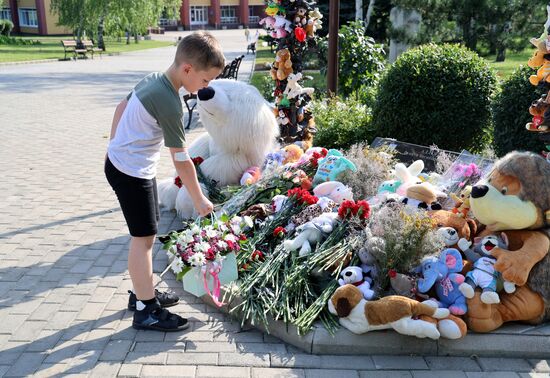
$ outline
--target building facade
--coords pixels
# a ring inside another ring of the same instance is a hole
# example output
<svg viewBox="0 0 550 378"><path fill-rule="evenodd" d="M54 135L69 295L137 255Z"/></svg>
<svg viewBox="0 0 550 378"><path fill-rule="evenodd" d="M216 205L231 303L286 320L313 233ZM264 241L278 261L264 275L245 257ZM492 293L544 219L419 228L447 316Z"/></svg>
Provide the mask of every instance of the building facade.
<svg viewBox="0 0 550 378"><path fill-rule="evenodd" d="M51 0L0 0L0 19L8 19L12 21L14 25L13 33L44 35L52 35L71 34L69 30L62 26L57 26L58 16L50 11L50 6Z"/></svg>
<svg viewBox="0 0 550 378"><path fill-rule="evenodd" d="M216 29L225 28L235 28L240 26L247 27L245 26L257 27L261 18L265 16L264 10L266 5L263 0L183 0L180 12L180 19L177 23L186 30L205 28L212 28Z"/></svg>

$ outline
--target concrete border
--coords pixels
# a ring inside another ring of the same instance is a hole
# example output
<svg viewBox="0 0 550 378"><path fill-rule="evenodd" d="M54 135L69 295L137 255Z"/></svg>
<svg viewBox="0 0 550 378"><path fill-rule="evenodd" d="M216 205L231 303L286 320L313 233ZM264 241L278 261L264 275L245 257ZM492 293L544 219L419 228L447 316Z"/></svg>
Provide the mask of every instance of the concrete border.
<svg viewBox="0 0 550 378"><path fill-rule="evenodd" d="M469 332L467 336L460 340L450 340L446 339L434 340L416 338L399 334L392 330L376 331L361 335L354 334L344 328L340 328L333 337L320 323L315 324L312 330L304 336L297 336L296 327L268 317L268 326L250 324L251 325L284 341L310 354L353 355L406 355L484 357L545 358L550 357L550 324L546 323L535 327L516 323L509 323L493 333L483 334ZM227 313L242 301L236 297L233 301L220 308L222 312ZM207 295L200 298L208 305L218 308ZM240 314L233 314L236 320L240 320ZM222 288L224 296L227 288Z"/></svg>

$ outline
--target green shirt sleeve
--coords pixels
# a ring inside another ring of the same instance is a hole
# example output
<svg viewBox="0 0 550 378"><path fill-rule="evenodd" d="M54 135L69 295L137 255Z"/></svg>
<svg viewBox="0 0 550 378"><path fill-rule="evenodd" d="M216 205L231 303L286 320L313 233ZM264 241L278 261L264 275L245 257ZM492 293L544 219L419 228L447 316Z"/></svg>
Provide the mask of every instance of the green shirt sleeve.
<svg viewBox="0 0 550 378"><path fill-rule="evenodd" d="M169 114L159 114L157 120L163 132L164 138L164 143L166 147L178 148L182 148L186 146L183 119L180 112L176 112Z"/></svg>

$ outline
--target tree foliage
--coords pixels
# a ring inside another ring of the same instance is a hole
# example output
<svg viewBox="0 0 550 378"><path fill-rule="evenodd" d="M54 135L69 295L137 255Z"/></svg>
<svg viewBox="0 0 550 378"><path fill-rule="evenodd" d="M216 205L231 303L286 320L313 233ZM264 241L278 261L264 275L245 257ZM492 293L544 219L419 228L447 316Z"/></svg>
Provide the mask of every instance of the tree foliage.
<svg viewBox="0 0 550 378"><path fill-rule="evenodd" d="M134 35L144 33L149 26L157 26L159 17L164 14L168 17L172 17L176 15L181 5L182 0L51 0L51 10L59 15L59 24L66 26L74 30L76 35L79 39L85 31L93 35L100 25L105 24L106 30L114 35L126 31Z"/></svg>
<svg viewBox="0 0 550 378"><path fill-rule="evenodd" d="M414 42L419 44L429 42L460 42L472 50L479 50L483 48L488 48L489 52L498 54L498 60L504 60L506 48L524 49L530 36L537 36L541 34L546 17L546 0L394 0L394 5L419 11L422 17L422 23L420 32Z"/></svg>

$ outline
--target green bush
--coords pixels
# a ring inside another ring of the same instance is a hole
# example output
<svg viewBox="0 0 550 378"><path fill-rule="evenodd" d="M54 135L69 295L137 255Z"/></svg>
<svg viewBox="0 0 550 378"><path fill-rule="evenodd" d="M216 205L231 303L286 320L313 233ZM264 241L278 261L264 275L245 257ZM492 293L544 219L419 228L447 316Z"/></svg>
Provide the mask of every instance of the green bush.
<svg viewBox="0 0 550 378"><path fill-rule="evenodd" d="M491 119L490 106L491 97L496 85L496 76L486 62L476 54L458 45L438 45L428 44L408 51L400 56L397 60L386 72L379 85L377 98L373 107L373 126L379 135L417 144L430 145L434 144L443 149L458 151L466 149L472 152L481 152L490 140L489 128Z"/></svg>
<svg viewBox="0 0 550 378"><path fill-rule="evenodd" d="M531 121L532 117L528 111L530 104L535 100L541 97L543 91L532 85L528 80L529 76L535 73L535 70L528 67L519 67L501 86L501 90L496 96L492 104L494 131L493 129L494 149L498 156L503 156L508 152L514 150L529 150L537 153L544 149L544 144L540 141L535 133L529 132L525 129L526 123Z"/></svg>
<svg viewBox="0 0 550 378"><path fill-rule="evenodd" d="M313 145L329 148L345 149L348 148L354 144L372 140L374 134L370 125L371 121L370 109L355 99L351 98L344 100L336 97L322 101L313 101L311 107L312 114L315 116L315 121L317 129L317 133L314 138Z"/></svg>
<svg viewBox="0 0 550 378"><path fill-rule="evenodd" d="M0 35L4 35L9 37L12 30L13 30L14 26L13 22L10 20L0 20Z"/></svg>

